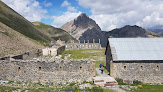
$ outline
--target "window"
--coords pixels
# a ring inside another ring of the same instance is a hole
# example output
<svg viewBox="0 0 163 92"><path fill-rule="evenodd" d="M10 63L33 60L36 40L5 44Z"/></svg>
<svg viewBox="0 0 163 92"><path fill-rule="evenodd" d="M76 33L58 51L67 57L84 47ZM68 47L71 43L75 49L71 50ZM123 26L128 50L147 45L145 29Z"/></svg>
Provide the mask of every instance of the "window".
<svg viewBox="0 0 163 92"><path fill-rule="evenodd" d="M39 67L39 71L41 71L41 67Z"/></svg>
<svg viewBox="0 0 163 92"><path fill-rule="evenodd" d="M157 65L156 68L157 71L161 70L160 69L159 65Z"/></svg>
<svg viewBox="0 0 163 92"><path fill-rule="evenodd" d="M127 70L127 66L125 64L124 69L125 72Z"/></svg>
<svg viewBox="0 0 163 92"><path fill-rule="evenodd" d="M143 71L144 70L143 67L142 65L140 70Z"/></svg>
<svg viewBox="0 0 163 92"><path fill-rule="evenodd" d="M18 66L18 72L22 71L21 70L20 66L19 68Z"/></svg>
<svg viewBox="0 0 163 92"><path fill-rule="evenodd" d="M80 66L79 69L80 72L83 72L82 66Z"/></svg>
<svg viewBox="0 0 163 92"><path fill-rule="evenodd" d="M82 68L82 66L80 66L80 71Z"/></svg>

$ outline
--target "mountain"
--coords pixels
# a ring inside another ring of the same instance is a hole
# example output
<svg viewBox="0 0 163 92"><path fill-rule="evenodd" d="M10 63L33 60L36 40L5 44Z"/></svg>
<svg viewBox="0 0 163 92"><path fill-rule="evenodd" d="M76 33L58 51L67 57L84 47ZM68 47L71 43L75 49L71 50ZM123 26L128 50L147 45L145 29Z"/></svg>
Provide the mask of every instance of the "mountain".
<svg viewBox="0 0 163 92"><path fill-rule="evenodd" d="M34 25L19 14L5 4L1 1L0 2L0 22L1 22L7 26L20 33L34 40L38 41L42 43L49 43L52 39L46 35L41 33L41 32L38 31Z"/></svg>
<svg viewBox="0 0 163 92"><path fill-rule="evenodd" d="M42 31L42 33L47 35L53 39L56 40L60 39L61 40L67 42L71 42L71 40L75 40L73 41L77 42L79 41L74 38L67 32L59 28L56 28L50 25L45 24L40 22L33 22L33 24L37 27L38 31L39 29L41 33Z"/></svg>
<svg viewBox="0 0 163 92"><path fill-rule="evenodd" d="M158 34L162 36L163 36L163 25L156 25L156 26L148 28L146 29L148 30Z"/></svg>
<svg viewBox="0 0 163 92"><path fill-rule="evenodd" d="M5 4L1 1L0 2L0 57L11 55L14 55L24 53L24 52L39 48L43 48L45 46L43 45L48 45L52 39L46 35L40 32L34 25L19 14Z"/></svg>
<svg viewBox="0 0 163 92"><path fill-rule="evenodd" d="M25 36L9 27L4 24L0 22L0 39L1 37L0 42L0 57L11 55L14 55L24 53L26 51L32 50L35 49L44 47L43 45L32 39Z"/></svg>
<svg viewBox="0 0 163 92"><path fill-rule="evenodd" d="M133 37L161 37L161 36L153 32L147 30L141 27L135 25L133 26L127 25L123 27L118 29L114 29L110 31L106 32L103 31L103 34L106 36L104 37L108 37L111 36L116 38L117 37L130 37L128 38Z"/></svg>
<svg viewBox="0 0 163 92"><path fill-rule="evenodd" d="M100 41L98 40L101 39L101 43L102 45L105 44L107 44L103 42L104 36L102 33L101 29L95 21L90 18L84 13L83 13L81 14L75 19L63 25L61 28L62 29L66 31L70 34L75 38L78 40L80 40L81 43L85 42L84 41L84 39L86 43L89 39L89 42L93 42L93 40L94 38L96 42Z"/></svg>

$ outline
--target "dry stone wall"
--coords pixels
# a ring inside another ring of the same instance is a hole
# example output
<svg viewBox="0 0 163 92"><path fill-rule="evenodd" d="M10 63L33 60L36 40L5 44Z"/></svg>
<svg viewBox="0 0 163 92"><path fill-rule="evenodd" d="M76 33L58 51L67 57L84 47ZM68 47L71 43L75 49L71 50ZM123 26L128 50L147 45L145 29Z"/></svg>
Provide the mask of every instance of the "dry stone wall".
<svg viewBox="0 0 163 92"><path fill-rule="evenodd" d="M112 65L110 65L111 69L110 67L112 73L110 74L115 78L122 78L124 80L128 80L130 81L137 80L141 81L145 83L163 83L163 61L136 61L134 62L130 61L126 62L124 61L120 62L117 61L109 63Z"/></svg>
<svg viewBox="0 0 163 92"><path fill-rule="evenodd" d="M72 82L91 81L93 76L95 76L95 63L94 61L86 60L73 60L69 61L63 60L55 60L51 62L41 61L22 60L9 61L5 60L0 60L0 79L4 79L20 81L28 81L39 82L37 81L44 82L52 82L56 83L65 82Z"/></svg>

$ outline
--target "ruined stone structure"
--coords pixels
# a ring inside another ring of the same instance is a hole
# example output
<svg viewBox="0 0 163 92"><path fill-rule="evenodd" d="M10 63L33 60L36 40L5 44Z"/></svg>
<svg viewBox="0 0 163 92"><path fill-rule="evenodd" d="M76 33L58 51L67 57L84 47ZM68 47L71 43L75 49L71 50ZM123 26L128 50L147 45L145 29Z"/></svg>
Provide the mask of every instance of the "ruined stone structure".
<svg viewBox="0 0 163 92"><path fill-rule="evenodd" d="M115 78L121 78L125 81L130 81L137 80L141 81L145 83L163 83L163 56L162 58L163 52L163 38L109 38L108 41L108 43L106 51L106 62L107 68L110 72L110 75Z"/></svg>
<svg viewBox="0 0 163 92"><path fill-rule="evenodd" d="M49 55L54 56L58 54L59 54L65 50L65 43L62 43L62 41L57 41L50 46L52 47L30 51L19 55L13 56L4 57L0 58L0 79L6 79L11 80L20 81L45 82L63 83L64 82L77 82L88 81L92 81L92 77L94 77L96 73L95 72L95 61L89 60L69 60L71 61L59 59L55 60L54 58L47 59L43 59L39 56L45 55ZM83 46L88 46L86 47L81 47L86 49L90 48L94 48L95 49L100 48L100 44L98 43L84 43ZM89 47L90 44L93 47ZM74 48L73 46L73 49L77 49L79 48ZM74 44L78 44L76 43L71 43Z"/></svg>
<svg viewBox="0 0 163 92"><path fill-rule="evenodd" d="M23 60L13 60L15 61L0 60L0 79L4 79L20 81L26 81L39 82L37 81L44 82L52 82L56 83L65 82L76 82L87 81L91 81L93 76L95 76L95 63L94 61L86 60L73 60L69 61L63 60L55 60L50 62L42 61Z"/></svg>
<svg viewBox="0 0 163 92"><path fill-rule="evenodd" d="M1 57L0 60L4 60L17 59L24 60L28 60L39 57L40 56L42 56L42 49L35 49L37 50L28 51L30 52L25 52L25 53L13 56L11 56Z"/></svg>
<svg viewBox="0 0 163 92"><path fill-rule="evenodd" d="M53 47L49 47L42 49L42 52L44 56L49 56L47 55L51 56L55 56L59 54L65 50L65 45L61 46Z"/></svg>
<svg viewBox="0 0 163 92"><path fill-rule="evenodd" d="M100 40L99 38L99 43L95 43L95 40L93 40L93 43L88 43L91 41L88 40L86 44L84 39L84 43L80 43L80 40L79 43L74 43L74 41L71 41L71 43L66 44L66 50L70 50L79 49L100 49L101 47Z"/></svg>

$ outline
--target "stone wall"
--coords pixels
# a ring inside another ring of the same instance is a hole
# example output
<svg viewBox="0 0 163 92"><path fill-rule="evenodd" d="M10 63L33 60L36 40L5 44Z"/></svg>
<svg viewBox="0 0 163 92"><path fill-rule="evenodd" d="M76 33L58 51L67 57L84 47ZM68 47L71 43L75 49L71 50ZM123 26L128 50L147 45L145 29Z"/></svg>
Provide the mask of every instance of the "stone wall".
<svg viewBox="0 0 163 92"><path fill-rule="evenodd" d="M55 56L59 54L65 50L65 45L61 46L51 47L49 47L42 49L42 52L44 56L49 56L47 55L54 56Z"/></svg>
<svg viewBox="0 0 163 92"><path fill-rule="evenodd" d="M42 56L42 49L35 49L37 50L28 51L30 52L25 52L25 53L13 56L11 56L1 57L0 60L6 60L15 59L28 60L39 57L40 56Z"/></svg>
<svg viewBox="0 0 163 92"><path fill-rule="evenodd" d="M70 50L81 49L100 49L101 48L101 44L99 43L68 43L70 44L66 44L66 50Z"/></svg>
<svg viewBox="0 0 163 92"><path fill-rule="evenodd" d="M111 62L111 76L115 78L122 78L124 80L133 80L131 81L135 80L133 79L141 81L145 83L163 83L163 61L125 61L127 62L123 61L119 62L117 61L113 61L115 62Z"/></svg>
<svg viewBox="0 0 163 92"><path fill-rule="evenodd" d="M0 60L0 79L4 79L20 81L28 81L39 82L37 81L44 82L53 82L57 83L64 82L89 81L91 81L93 76L95 76L95 63L94 61L86 60L73 60L69 61L63 60L55 60L51 62L42 61L38 61L20 60L10 61L4 60Z"/></svg>
<svg viewBox="0 0 163 92"><path fill-rule="evenodd" d="M65 45L63 46L58 47L57 51L57 55L63 52L64 50L65 52Z"/></svg>

